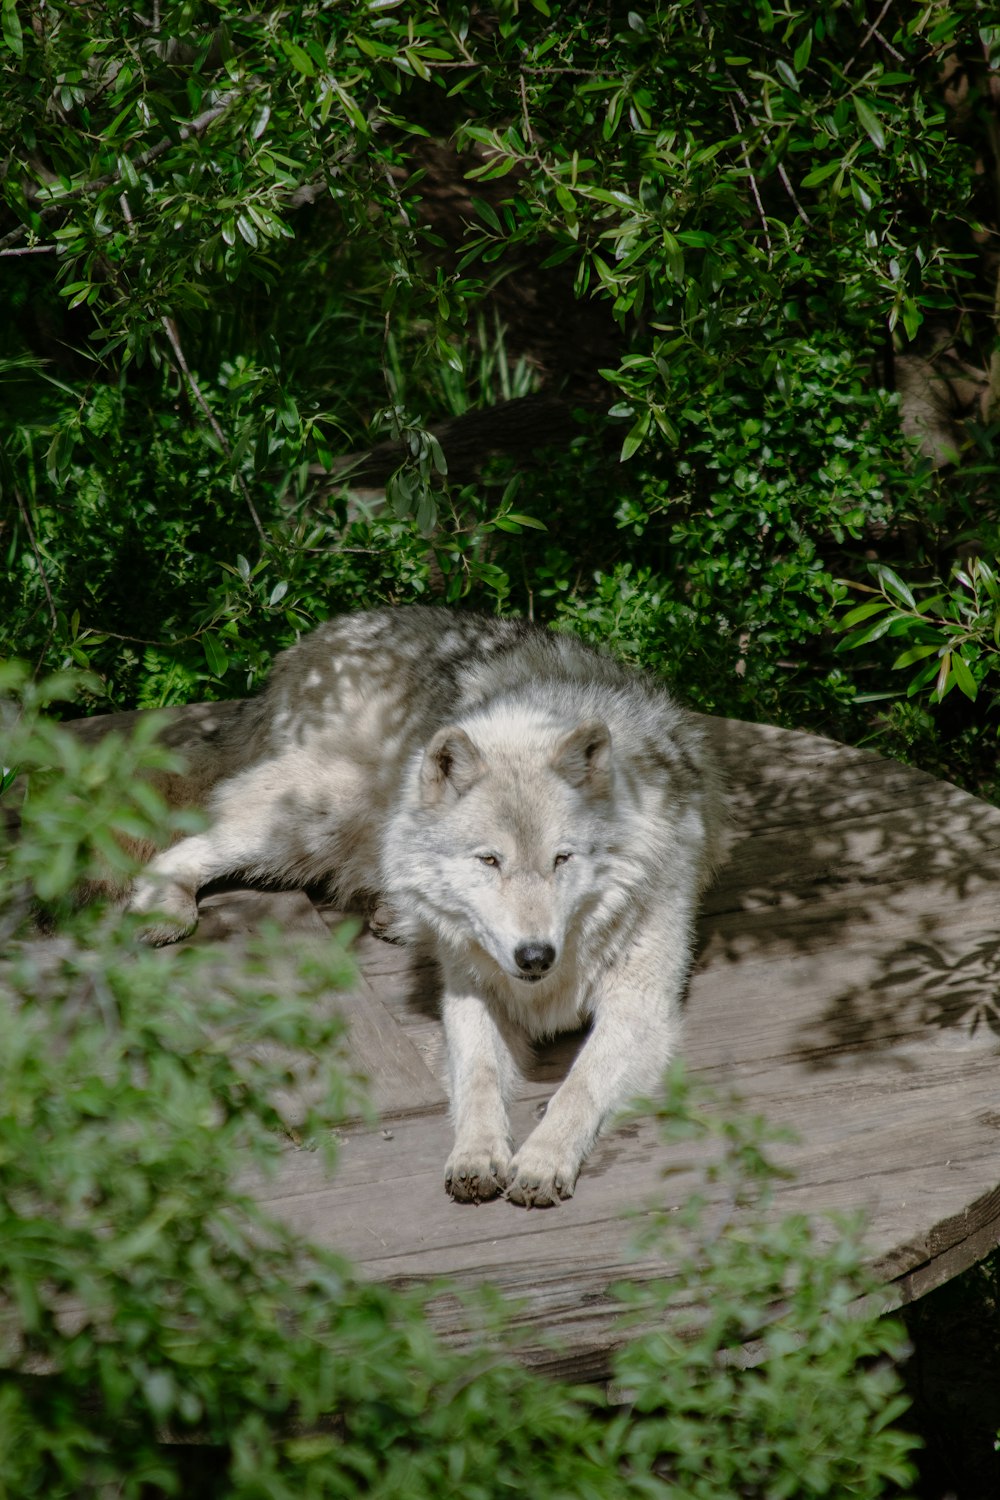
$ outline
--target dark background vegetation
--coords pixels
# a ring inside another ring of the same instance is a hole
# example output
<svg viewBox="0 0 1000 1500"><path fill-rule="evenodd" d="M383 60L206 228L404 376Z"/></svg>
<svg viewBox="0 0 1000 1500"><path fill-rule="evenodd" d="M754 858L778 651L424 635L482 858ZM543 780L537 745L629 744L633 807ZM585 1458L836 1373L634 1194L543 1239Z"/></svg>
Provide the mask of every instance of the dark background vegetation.
<svg viewBox="0 0 1000 1500"><path fill-rule="evenodd" d="M899 756L995 800L1000 528L1000 25L978 0L635 3L416 4L401 0L244 7L234 3L3 3L0 51L0 650L44 671L89 668L88 712L245 694L297 633L339 609L423 599L533 615L662 672L696 709L817 730ZM976 1323L977 1437L928 1468L927 1493L992 1494L998 1324L993 1266L949 1291L949 1328ZM925 1308L915 1322L925 1377L935 1344ZM932 1396L922 1420L931 1432L947 1393Z"/></svg>

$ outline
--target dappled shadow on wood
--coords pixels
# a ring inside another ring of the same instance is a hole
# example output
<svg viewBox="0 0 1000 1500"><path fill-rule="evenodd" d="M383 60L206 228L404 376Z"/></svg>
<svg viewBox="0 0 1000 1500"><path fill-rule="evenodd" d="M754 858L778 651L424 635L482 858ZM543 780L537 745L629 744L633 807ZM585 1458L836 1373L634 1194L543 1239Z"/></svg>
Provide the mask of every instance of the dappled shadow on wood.
<svg viewBox="0 0 1000 1500"><path fill-rule="evenodd" d="M738 1004L761 1002L767 1025L781 1031L784 1061L817 1073L855 1070L921 1077L928 1063L922 1047L934 1034L951 1033L957 1045L1000 1040L1000 935L996 895L1000 878L1000 812L949 785L864 752L778 729L707 720L710 736L729 780L733 818L731 855L707 901L701 928L701 963L707 986L729 979Z"/></svg>
<svg viewBox="0 0 1000 1500"><path fill-rule="evenodd" d="M908 1066L906 1042L922 1031L951 1028L971 1038L986 1031L1000 1041L1000 929L981 935L969 949L926 941L906 942L880 956L870 979L833 994L821 1015L812 1017L800 1027L800 1058L819 1068L836 1066L841 1054L852 1053L858 1063L884 1061L886 1052L895 1045L894 1057L901 1070Z"/></svg>
<svg viewBox="0 0 1000 1500"><path fill-rule="evenodd" d="M779 954L848 953L877 941L883 953L881 971L865 981L887 990L904 964L909 942L922 946L929 976L936 962L941 973L966 963L968 977L988 977L989 937L976 937L971 953L966 939L967 915L995 892L1000 869L1000 813L953 787L870 754L792 732L708 719L710 736L728 779L733 820L730 856L706 902L701 951L706 963L741 964ZM926 952L950 935L961 940L961 952L930 961ZM947 1024L958 1024L961 1007L955 999L946 1006ZM954 997L959 982L953 974L947 988Z"/></svg>

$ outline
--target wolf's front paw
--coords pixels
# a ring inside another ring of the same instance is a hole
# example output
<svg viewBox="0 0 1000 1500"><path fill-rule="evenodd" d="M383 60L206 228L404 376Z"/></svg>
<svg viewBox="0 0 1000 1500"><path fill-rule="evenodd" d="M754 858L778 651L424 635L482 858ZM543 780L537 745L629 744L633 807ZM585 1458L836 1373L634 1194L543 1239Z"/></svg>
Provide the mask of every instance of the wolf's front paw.
<svg viewBox="0 0 1000 1500"><path fill-rule="evenodd" d="M127 908L132 913L151 916L155 919L142 927L140 933L143 941L155 947L180 940L194 930L198 921L198 910L195 894L178 885L141 878L136 884Z"/></svg>
<svg viewBox="0 0 1000 1500"><path fill-rule="evenodd" d="M555 1158L552 1152L539 1148L532 1148L530 1138L510 1163L508 1170L507 1198L513 1203L529 1208L554 1206L562 1200L572 1197L579 1170L579 1163L568 1158L562 1161Z"/></svg>
<svg viewBox="0 0 1000 1500"><path fill-rule="evenodd" d="M508 1173L510 1149L506 1142L467 1148L456 1146L445 1166L445 1187L450 1196L457 1201L477 1203L495 1198L503 1192Z"/></svg>

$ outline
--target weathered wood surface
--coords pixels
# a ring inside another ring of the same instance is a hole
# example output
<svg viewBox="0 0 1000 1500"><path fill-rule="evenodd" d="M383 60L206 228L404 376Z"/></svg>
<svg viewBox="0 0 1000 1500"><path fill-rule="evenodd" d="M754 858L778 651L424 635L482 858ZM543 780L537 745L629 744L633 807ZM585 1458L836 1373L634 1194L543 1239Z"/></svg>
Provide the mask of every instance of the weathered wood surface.
<svg viewBox="0 0 1000 1500"><path fill-rule="evenodd" d="M874 1266L897 1301L916 1297L979 1259L1000 1240L1000 1007L996 985L1000 971L1000 812L920 773L820 738L759 726L706 720L731 785L733 851L706 903L698 961L688 995L684 1050L693 1070L800 1137L782 1154L797 1176L777 1193L777 1211L864 1210ZM475 1207L451 1203L443 1189L442 1168L449 1146L442 1036L434 1012L434 970L407 951L364 936L357 943L364 984L341 1002L352 1019L355 1056L372 1079L381 1125L343 1127L340 1167L331 1181L315 1153L290 1147L280 1176L253 1186L272 1212L314 1240L349 1254L372 1277L404 1282L447 1275L466 1285L487 1280L523 1300L512 1319L531 1332L525 1356L580 1377L602 1377L618 1335L611 1287L617 1280L662 1274L662 1264L633 1256L634 1209L680 1204L693 1184L691 1165L668 1155L652 1122L631 1123L602 1140L582 1174L573 1199L552 1210L527 1212L501 1201ZM198 942L252 927L263 913L286 922L297 943L321 939L335 917L300 894L240 894L207 897ZM573 1057L573 1039L545 1050L515 1109L517 1135L522 1138ZM190 742L193 720L176 710L170 737Z"/></svg>

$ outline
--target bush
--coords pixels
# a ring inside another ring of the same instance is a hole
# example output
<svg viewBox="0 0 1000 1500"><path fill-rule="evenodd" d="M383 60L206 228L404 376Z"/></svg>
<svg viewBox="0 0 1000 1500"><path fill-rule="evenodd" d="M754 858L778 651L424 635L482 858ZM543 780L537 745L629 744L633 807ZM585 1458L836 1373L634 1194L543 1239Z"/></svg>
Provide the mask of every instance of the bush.
<svg viewBox="0 0 1000 1500"><path fill-rule="evenodd" d="M835 657L830 632L844 579L864 584L869 561L885 563L912 589L997 552L995 296L992 102L1000 35L975 0L867 19L854 0L816 7L756 0L734 35L731 6L660 0L641 11L602 6L369 4L240 6L162 3L149 18L125 7L49 0L45 24L26 26L16 3L2 6L0 110L6 154L0 180L0 248L10 317L0 331L2 614L8 639L42 667L93 666L109 703L149 705L241 691L300 627L339 608L435 592L490 608L559 609L591 632L637 612L638 591L659 623L636 642L649 659L694 658L698 704L864 735L873 711L850 712L853 676L873 692L891 691L891 656ZM499 485L453 486L425 424L527 390L553 343L572 345L594 419L566 464L544 468L516 500ZM983 397L944 468L922 460L903 473L897 411L876 390L900 355L923 362L932 388L942 347ZM401 462L377 515L349 505L323 470L395 433ZM994 701L983 617L943 672L987 716ZM520 345L508 359L493 330L521 302ZM891 728L891 744L947 760L947 749ZM526 352L524 331L542 323L546 337ZM592 300L604 334L587 342ZM957 579L951 603L961 613L969 590Z"/></svg>

